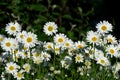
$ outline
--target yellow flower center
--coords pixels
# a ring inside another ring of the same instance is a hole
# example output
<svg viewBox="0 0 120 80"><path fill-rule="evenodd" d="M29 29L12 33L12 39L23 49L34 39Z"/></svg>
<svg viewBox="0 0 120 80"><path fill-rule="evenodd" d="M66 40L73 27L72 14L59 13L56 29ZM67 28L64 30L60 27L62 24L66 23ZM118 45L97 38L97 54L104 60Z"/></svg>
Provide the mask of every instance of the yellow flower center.
<svg viewBox="0 0 120 80"><path fill-rule="evenodd" d="M13 71L11 70L14 70L14 66L10 66L9 69L9 70Z"/></svg>
<svg viewBox="0 0 120 80"><path fill-rule="evenodd" d="M49 48L47 49L51 49L52 48L51 45L46 46Z"/></svg>
<svg viewBox="0 0 120 80"><path fill-rule="evenodd" d="M101 59L100 62L103 64L105 64L105 60Z"/></svg>
<svg viewBox="0 0 120 80"><path fill-rule="evenodd" d="M20 35L21 40L23 37L23 35Z"/></svg>
<svg viewBox="0 0 120 80"><path fill-rule="evenodd" d="M97 41L97 37L93 36L95 37L92 37L92 41L95 42Z"/></svg>
<svg viewBox="0 0 120 80"><path fill-rule="evenodd" d="M7 47L10 47L11 45L10 41L9 43L8 41L6 44Z"/></svg>
<svg viewBox="0 0 120 80"><path fill-rule="evenodd" d="M44 54L43 57L46 58L48 56Z"/></svg>
<svg viewBox="0 0 120 80"><path fill-rule="evenodd" d="M11 29L13 31L17 30L16 29L16 27L15 26L11 26L10 30Z"/></svg>
<svg viewBox="0 0 120 80"><path fill-rule="evenodd" d="M59 51L59 48L55 48L55 51Z"/></svg>
<svg viewBox="0 0 120 80"><path fill-rule="evenodd" d="M65 68L68 64L69 63L64 63Z"/></svg>
<svg viewBox="0 0 120 80"><path fill-rule="evenodd" d="M17 77L22 77L22 73L18 72L20 73L17 73Z"/></svg>
<svg viewBox="0 0 120 80"><path fill-rule="evenodd" d="M58 42L62 43L63 42L63 38L59 38L58 41Z"/></svg>
<svg viewBox="0 0 120 80"><path fill-rule="evenodd" d="M31 68L28 66L26 66L25 69L27 71Z"/></svg>
<svg viewBox="0 0 120 80"><path fill-rule="evenodd" d="M28 53L24 52L24 56L27 56L27 54Z"/></svg>
<svg viewBox="0 0 120 80"><path fill-rule="evenodd" d="M80 49L82 49L84 47L81 45L76 46Z"/></svg>
<svg viewBox="0 0 120 80"><path fill-rule="evenodd" d="M109 37L108 42L112 43L114 41L112 40L114 39L110 38Z"/></svg>
<svg viewBox="0 0 120 80"><path fill-rule="evenodd" d="M52 31L53 30L53 26L49 26L48 29L48 31Z"/></svg>
<svg viewBox="0 0 120 80"><path fill-rule="evenodd" d="M25 50L27 50L27 47L22 48Z"/></svg>
<svg viewBox="0 0 120 80"><path fill-rule="evenodd" d="M103 31L107 30L107 27L106 26L102 26L101 28Z"/></svg>
<svg viewBox="0 0 120 80"><path fill-rule="evenodd" d="M77 56L77 60L81 60L81 56Z"/></svg>
<svg viewBox="0 0 120 80"><path fill-rule="evenodd" d="M0 38L0 41L3 41L4 38Z"/></svg>
<svg viewBox="0 0 120 80"><path fill-rule="evenodd" d="M85 64L86 66L90 66L90 62L88 61L86 61Z"/></svg>
<svg viewBox="0 0 120 80"><path fill-rule="evenodd" d="M35 53L35 57L38 57L39 55L39 53Z"/></svg>
<svg viewBox="0 0 120 80"><path fill-rule="evenodd" d="M110 53L113 54L115 53L114 49L110 49Z"/></svg>
<svg viewBox="0 0 120 80"><path fill-rule="evenodd" d="M68 47L71 45L68 43L64 44Z"/></svg>
<svg viewBox="0 0 120 80"><path fill-rule="evenodd" d="M17 54L18 52L18 50L14 50L14 53Z"/></svg>
<svg viewBox="0 0 120 80"><path fill-rule="evenodd" d="M27 42L30 42L28 43L32 42L32 38L30 37L28 37L27 40Z"/></svg>

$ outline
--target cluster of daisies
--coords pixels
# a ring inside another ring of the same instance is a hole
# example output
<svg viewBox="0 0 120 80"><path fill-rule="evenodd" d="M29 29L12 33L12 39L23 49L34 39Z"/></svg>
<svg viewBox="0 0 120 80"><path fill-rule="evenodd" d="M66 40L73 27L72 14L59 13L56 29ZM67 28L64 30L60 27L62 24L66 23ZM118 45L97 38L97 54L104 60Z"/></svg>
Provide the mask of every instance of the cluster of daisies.
<svg viewBox="0 0 120 80"><path fill-rule="evenodd" d="M85 40L83 41L77 40L79 41L74 41L69 38L63 33L59 33L57 29L58 28L57 24L54 23L56 22L47 22L43 27L43 31L47 36L52 38L52 41L39 41L37 35L32 32L28 32L24 30L22 30L22 26L16 21L15 22L11 22L7 24L6 25L5 31L6 31L8 35L6 35L0 34L0 44L1 48L0 61L0 78L3 80L42 80L51 80L55 78L56 76L56 79L59 78L61 79L61 76L65 78L80 79L80 76L88 76L86 77L90 78L94 71L96 75L100 77L103 76L103 71L105 75L106 78L106 76L110 77L111 76L115 78L119 78L120 64L119 60L120 54L120 45L119 40L116 39L111 33L113 28L112 24L107 21L100 21L96 26L97 31L88 31ZM74 69L74 72L71 70ZM69 77L72 76L74 77Z"/></svg>

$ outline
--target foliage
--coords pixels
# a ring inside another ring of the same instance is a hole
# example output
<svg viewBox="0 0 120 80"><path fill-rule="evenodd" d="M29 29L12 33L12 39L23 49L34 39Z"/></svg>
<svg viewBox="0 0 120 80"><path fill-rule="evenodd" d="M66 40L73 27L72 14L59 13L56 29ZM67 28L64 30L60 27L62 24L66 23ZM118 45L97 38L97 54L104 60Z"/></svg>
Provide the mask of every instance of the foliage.
<svg viewBox="0 0 120 80"><path fill-rule="evenodd" d="M73 1L65 0L56 0L58 1L50 0L5 0L1 0L0 5L0 17L1 15L0 22L0 26L4 28L6 26L5 23L6 23L17 20L22 26L23 28L24 29L28 31L32 30L34 32L38 34L40 40L44 41L47 37L42 33L43 24L44 26L45 22L52 21L56 22L60 28L59 29L60 31L65 33L69 35L68 36L74 40L81 39L85 36L86 31L87 31L91 28L90 23L91 23L90 19L94 14L94 7L93 7L95 4L94 0L92 5L90 2L91 1L83 0L71 0ZM4 31L2 28L1 33L5 32Z"/></svg>

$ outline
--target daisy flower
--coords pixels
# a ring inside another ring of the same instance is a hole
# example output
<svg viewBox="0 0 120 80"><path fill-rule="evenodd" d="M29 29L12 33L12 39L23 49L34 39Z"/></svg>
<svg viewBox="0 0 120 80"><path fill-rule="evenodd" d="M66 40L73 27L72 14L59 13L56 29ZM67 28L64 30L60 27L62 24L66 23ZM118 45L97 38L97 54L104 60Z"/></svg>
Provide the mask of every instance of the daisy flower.
<svg viewBox="0 0 120 80"><path fill-rule="evenodd" d="M109 60L108 59L108 58L102 56L98 58L97 59L97 63L102 65L103 66L109 66L110 64Z"/></svg>
<svg viewBox="0 0 120 80"><path fill-rule="evenodd" d="M87 33L87 38L86 38L89 43L98 43L100 40L100 35L96 32L90 31L88 32Z"/></svg>
<svg viewBox="0 0 120 80"><path fill-rule="evenodd" d="M54 36L54 42L57 44L62 46L62 44L63 46L66 40L66 35L65 35L61 33L57 34Z"/></svg>
<svg viewBox="0 0 120 80"><path fill-rule="evenodd" d="M104 56L104 52L103 51L96 48L95 47L94 55L95 59L100 58L98 57Z"/></svg>
<svg viewBox="0 0 120 80"><path fill-rule="evenodd" d="M55 45L54 47L54 51L56 55L59 55L60 53L60 46L59 45Z"/></svg>
<svg viewBox="0 0 120 80"><path fill-rule="evenodd" d="M83 55L81 54L77 54L75 57L76 64L78 61L78 63L83 62Z"/></svg>
<svg viewBox="0 0 120 80"><path fill-rule="evenodd" d="M49 36L50 35L54 35L52 34L57 32L57 28L58 28L56 24L54 23L56 22L49 22L45 23L43 30L45 33L45 34Z"/></svg>
<svg viewBox="0 0 120 80"><path fill-rule="evenodd" d="M42 46L47 50L52 50L53 48L53 43L51 42L47 42Z"/></svg>
<svg viewBox="0 0 120 80"><path fill-rule="evenodd" d="M3 50L7 51L11 51L13 47L13 43L14 43L12 38L6 38L1 42L1 46Z"/></svg>
<svg viewBox="0 0 120 80"><path fill-rule="evenodd" d="M86 45L84 41L77 41L79 42L75 42L75 45L77 49L81 49L85 47Z"/></svg>
<svg viewBox="0 0 120 80"><path fill-rule="evenodd" d="M103 20L105 21L99 21L101 22L97 24L96 27L98 32L103 33L109 33L107 32L112 31L113 25L112 27L112 23L111 25L108 21Z"/></svg>
<svg viewBox="0 0 120 80"><path fill-rule="evenodd" d="M22 42L24 38L27 33L26 31L21 31L23 32L18 32L16 35L16 37L17 41Z"/></svg>
<svg viewBox="0 0 120 80"><path fill-rule="evenodd" d="M0 42L2 42L4 40L5 36L1 34L0 35Z"/></svg>
<svg viewBox="0 0 120 80"><path fill-rule="evenodd" d="M65 44L64 42L64 46L62 46L62 48L69 49L73 46L73 41L70 39L66 39Z"/></svg>
<svg viewBox="0 0 120 80"><path fill-rule="evenodd" d="M33 58L33 62L36 64L39 64L43 62L43 61L42 57L36 57L38 58Z"/></svg>
<svg viewBox="0 0 120 80"><path fill-rule="evenodd" d="M24 71L28 73L30 72L31 67L29 63L27 63L23 65Z"/></svg>
<svg viewBox="0 0 120 80"><path fill-rule="evenodd" d="M89 60L85 60L85 65L89 70L91 67L91 62Z"/></svg>
<svg viewBox="0 0 120 80"><path fill-rule="evenodd" d="M22 43L25 44L23 45L30 48L35 46L35 43L37 43L37 35L33 33L29 32L25 35L25 36Z"/></svg>
<svg viewBox="0 0 120 80"><path fill-rule="evenodd" d="M41 56L40 55L38 52L32 52L32 56L33 58L37 58Z"/></svg>
<svg viewBox="0 0 120 80"><path fill-rule="evenodd" d="M5 69L7 73L12 73L12 74L17 72L20 67L15 63L11 62L9 63L7 63Z"/></svg>
<svg viewBox="0 0 120 80"><path fill-rule="evenodd" d="M25 71L21 70L19 71L14 74L14 78L17 78L17 80L21 80L24 79L24 73L23 72Z"/></svg>
<svg viewBox="0 0 120 80"><path fill-rule="evenodd" d="M22 59L28 58L28 53L23 51L21 51L19 52L21 57L22 57Z"/></svg>
<svg viewBox="0 0 120 80"><path fill-rule="evenodd" d="M112 58L112 56L113 56L117 57L118 55L118 51L117 46L113 45L110 45L106 47L107 54L110 54Z"/></svg>
<svg viewBox="0 0 120 80"><path fill-rule="evenodd" d="M68 69L68 68L71 64L72 62L72 58L69 56L65 56L64 60L61 60L61 64L63 68Z"/></svg>
<svg viewBox="0 0 120 80"><path fill-rule="evenodd" d="M11 22L7 24L6 23L6 27L5 32L6 30L8 34L12 35L16 35L16 33L21 31L21 25L17 22L15 20L14 24L13 22Z"/></svg>
<svg viewBox="0 0 120 80"><path fill-rule="evenodd" d="M50 61L51 55L46 52L43 52L42 50L41 54L41 58L46 61Z"/></svg>
<svg viewBox="0 0 120 80"><path fill-rule="evenodd" d="M116 37L112 36L114 35L109 34L108 36L107 34L106 40L107 38L107 42L113 44L117 43Z"/></svg>
<svg viewBox="0 0 120 80"><path fill-rule="evenodd" d="M62 60L61 63L62 67L66 69L68 69L69 65L65 60Z"/></svg>

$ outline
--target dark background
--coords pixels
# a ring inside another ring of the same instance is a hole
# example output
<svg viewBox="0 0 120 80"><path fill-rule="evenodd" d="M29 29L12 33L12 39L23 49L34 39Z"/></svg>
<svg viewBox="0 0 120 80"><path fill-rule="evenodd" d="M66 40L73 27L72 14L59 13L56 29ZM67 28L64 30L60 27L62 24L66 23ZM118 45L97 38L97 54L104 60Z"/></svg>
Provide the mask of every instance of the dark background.
<svg viewBox="0 0 120 80"><path fill-rule="evenodd" d="M95 13L96 13L94 17L93 16L93 21L106 20L113 24L114 28L113 31L114 37L115 35L117 39L120 39L120 8L119 1L117 0L101 0L101 3L97 3L99 4L95 9Z"/></svg>
<svg viewBox="0 0 120 80"><path fill-rule="evenodd" d="M44 41L47 37L44 33L42 33L44 24L49 21L54 21L59 27L59 32L62 32L66 34L70 38L74 40L82 39L82 38L86 36L86 32L92 29L93 30L95 30L95 27L97 23L104 20L108 21L114 26L113 31L113 35L116 36L117 39L120 39L120 13L119 9L120 10L119 0L114 0L116 1L110 0L56 0L58 1L54 0L0 0L0 26L1 28L0 33L6 34L4 31L4 27L5 27L7 23L17 20L22 26L22 29L24 29L28 31L34 31L34 33L37 33L39 39ZM71 27L76 26L73 28ZM14 13L14 17L13 15Z"/></svg>

